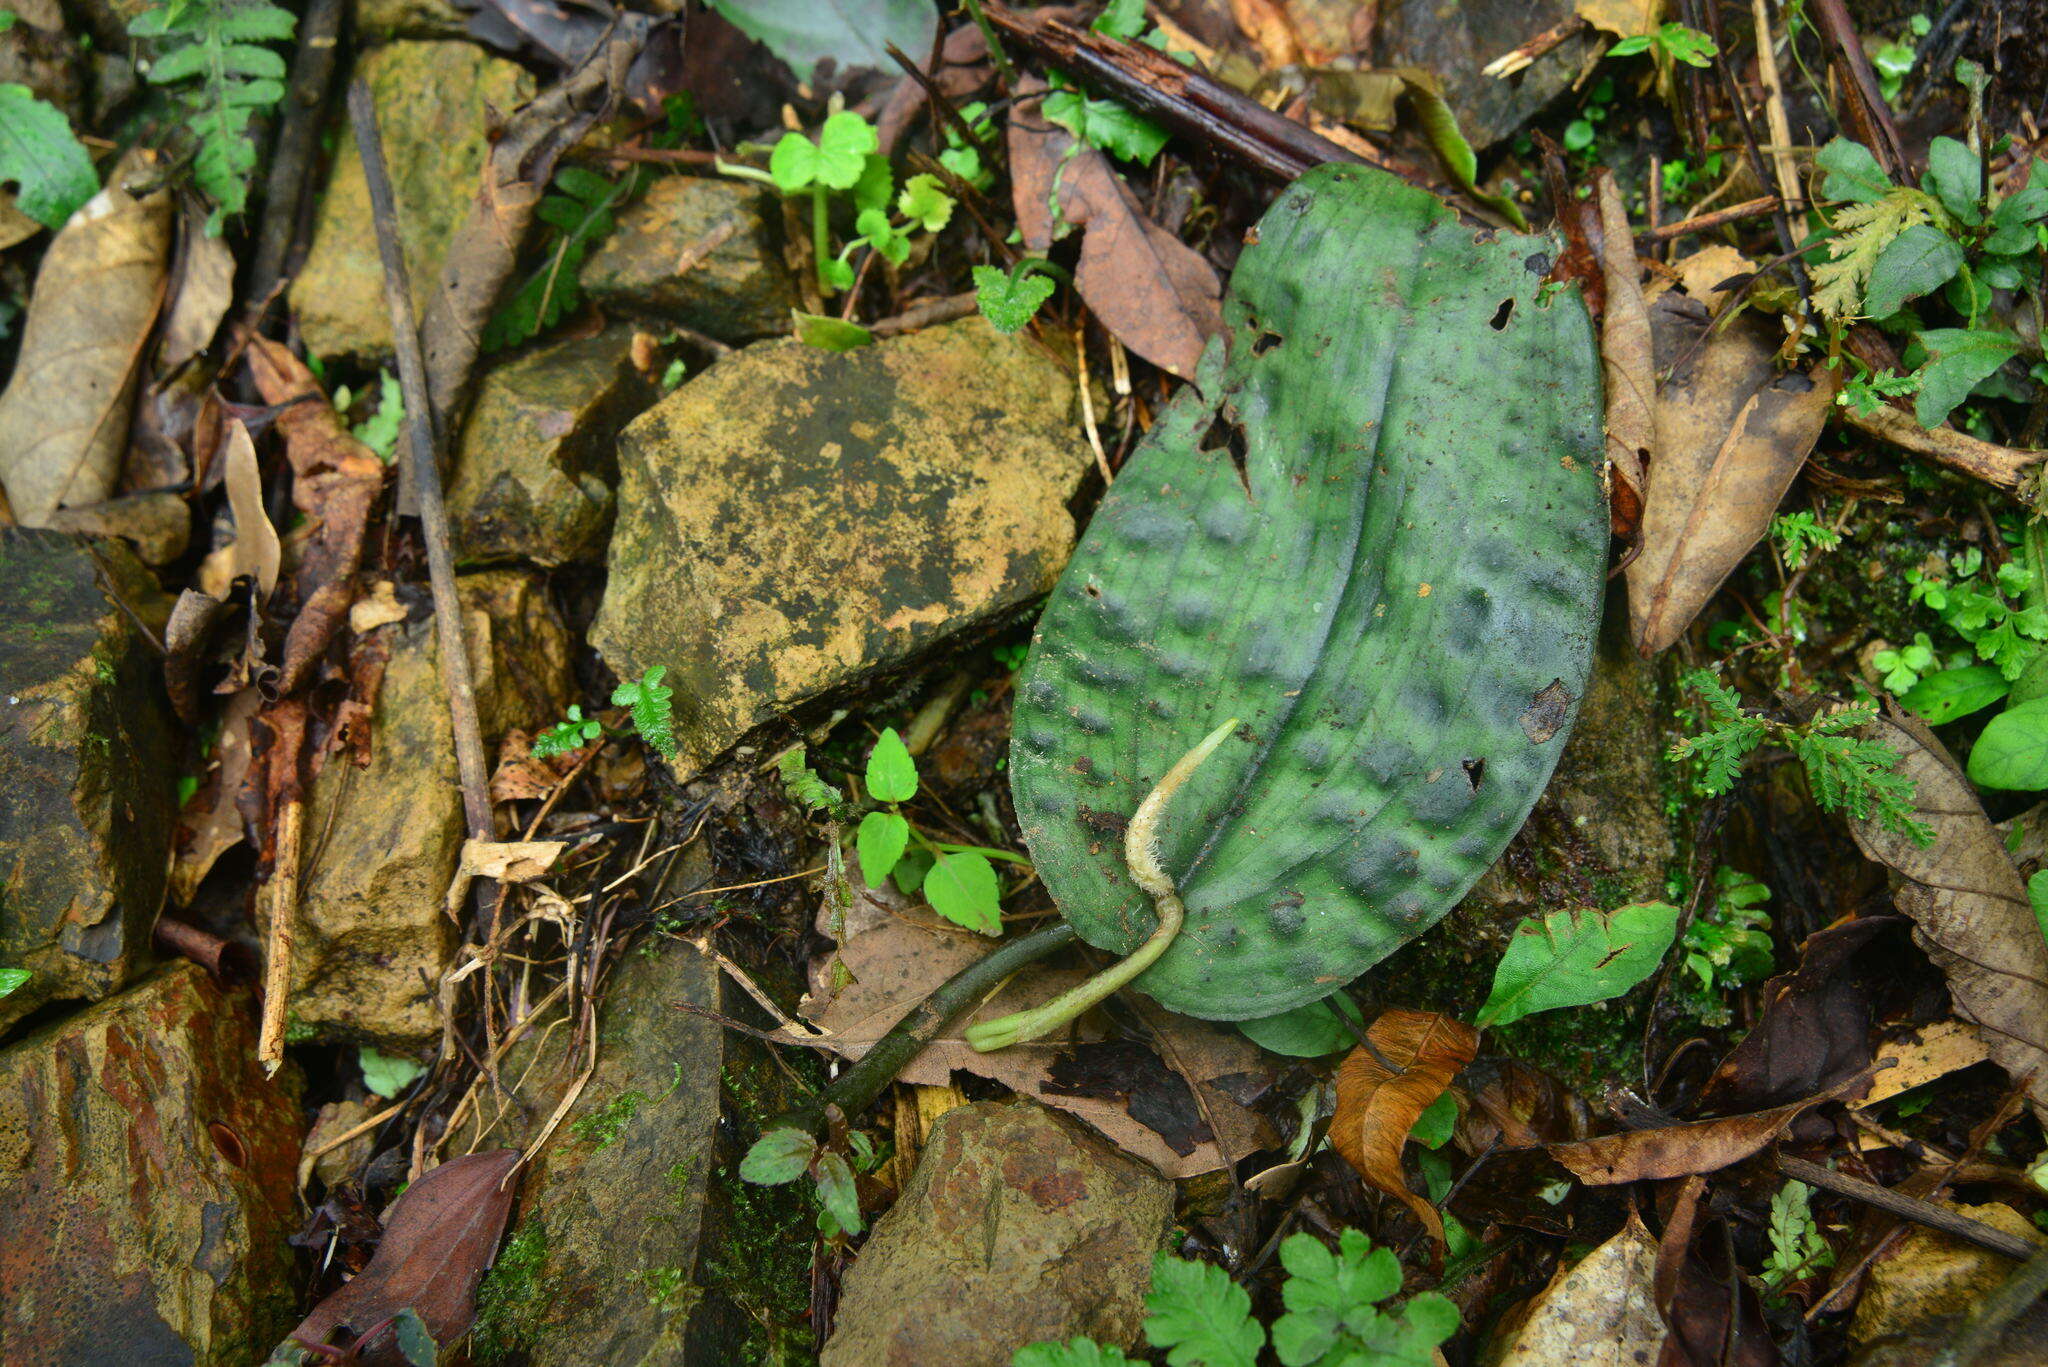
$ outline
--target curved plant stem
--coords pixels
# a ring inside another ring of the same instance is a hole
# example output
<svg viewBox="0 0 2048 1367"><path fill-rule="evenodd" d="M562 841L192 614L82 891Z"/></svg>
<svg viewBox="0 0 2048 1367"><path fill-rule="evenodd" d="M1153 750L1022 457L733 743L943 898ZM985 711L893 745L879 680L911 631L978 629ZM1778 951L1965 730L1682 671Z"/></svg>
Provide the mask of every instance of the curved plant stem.
<svg viewBox="0 0 2048 1367"><path fill-rule="evenodd" d="M1169 800L1201 764L1239 725L1234 717L1208 735L1181 758L1141 802L1126 831L1126 863L1134 882L1154 899L1159 921L1152 935L1129 956L1067 992L1038 1007L970 1027L965 1033L965 1040L977 1051L986 1052L1038 1038L1083 1013L1148 969L1175 940L1186 915L1171 878L1159 864L1158 830Z"/></svg>
<svg viewBox="0 0 2048 1367"><path fill-rule="evenodd" d="M859 1116L889 1084L946 1026L1020 969L1047 956L1075 940L1074 928L1062 921L1006 943L953 975L895 1024L867 1053L830 1084L813 1106L765 1126L793 1125L815 1132L829 1107L836 1107L845 1116Z"/></svg>

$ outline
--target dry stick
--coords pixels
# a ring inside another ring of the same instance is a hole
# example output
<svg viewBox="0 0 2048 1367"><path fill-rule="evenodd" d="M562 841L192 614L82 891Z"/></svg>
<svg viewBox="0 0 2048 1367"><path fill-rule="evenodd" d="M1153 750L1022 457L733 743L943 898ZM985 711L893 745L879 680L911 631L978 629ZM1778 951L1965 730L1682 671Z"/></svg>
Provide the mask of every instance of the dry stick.
<svg viewBox="0 0 2048 1367"><path fill-rule="evenodd" d="M1771 138L1771 154L1779 195L1787 206L1800 201L1798 182L1792 159L1791 136L1769 17L1768 0L1752 0L1759 77L1764 89L1766 119ZM1791 226L1795 247L1803 243L1806 233L1803 219L1792 219Z"/></svg>
<svg viewBox="0 0 2048 1367"><path fill-rule="evenodd" d="M310 0L298 28L299 40L266 180L264 207L246 296L252 319L269 305L283 279L301 218L301 206L315 180L312 169L339 52L341 31L348 5L342 0Z"/></svg>
<svg viewBox="0 0 2048 1367"><path fill-rule="evenodd" d="M394 196L368 87L359 76L349 85L348 108L371 200L375 233L384 271L384 291L391 321L410 438L410 459L437 620L438 657L449 704L467 827L472 838L491 841L494 831L479 717L464 638L437 453L428 381L413 315L409 278L399 240Z"/></svg>
<svg viewBox="0 0 2048 1367"><path fill-rule="evenodd" d="M299 894L304 795L301 772L306 714L304 699L283 699L263 718L274 739L265 764L270 773L264 787L282 803L277 813L270 877L264 888L269 924L266 946L262 1006L256 1056L267 1077L274 1076L283 1061Z"/></svg>
<svg viewBox="0 0 2048 1367"><path fill-rule="evenodd" d="M1920 1200L1804 1160L1782 1155L1777 1158L1777 1165L1787 1176L1837 1193L2016 1260L2025 1261L2039 1250L2037 1244L1936 1204Z"/></svg>
<svg viewBox="0 0 2048 1367"><path fill-rule="evenodd" d="M1869 413L1860 412L1854 405L1842 406L1838 412L1851 427L1917 455L1923 456L2011 493L2016 493L2022 482L2042 460L2048 459L2048 452L2007 447L1985 442L1946 427L1924 428L1912 415L1885 403Z"/></svg>
<svg viewBox="0 0 2048 1367"><path fill-rule="evenodd" d="M1902 141L1853 21L1842 0L1815 0L1811 10L1819 28L1835 49L1835 62L1844 70L1850 98L1845 102L1859 138L1895 178L1903 178L1909 168Z"/></svg>
<svg viewBox="0 0 2048 1367"><path fill-rule="evenodd" d="M1648 245L1669 241L1682 236L1709 231L1743 219L1768 214L1782 207L1783 201L1776 195L1766 195L1716 211L1672 223L1658 225L1634 236L1639 244Z"/></svg>
<svg viewBox="0 0 2048 1367"><path fill-rule="evenodd" d="M924 327L970 316L977 311L977 296L973 290L923 301L909 306L900 314L880 320L869 326L869 331L876 336L887 336L916 331Z"/></svg>

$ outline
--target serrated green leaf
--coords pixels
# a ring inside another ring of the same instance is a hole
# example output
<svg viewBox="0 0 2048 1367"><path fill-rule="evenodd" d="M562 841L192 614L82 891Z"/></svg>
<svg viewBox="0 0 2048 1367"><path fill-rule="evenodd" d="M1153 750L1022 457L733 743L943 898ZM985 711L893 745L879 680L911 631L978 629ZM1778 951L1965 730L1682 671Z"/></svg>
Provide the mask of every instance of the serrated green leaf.
<svg viewBox="0 0 2048 1367"><path fill-rule="evenodd" d="M990 936L1001 935L1000 902L1000 884L991 864L983 855L968 853L946 853L935 860L923 879L922 890L927 901L941 916L968 929Z"/></svg>
<svg viewBox="0 0 2048 1367"><path fill-rule="evenodd" d="M897 201L897 212L930 232L942 231L951 220L955 205L953 198L946 193L938 177L928 174L919 174L909 178Z"/></svg>
<svg viewBox="0 0 2048 1367"><path fill-rule="evenodd" d="M1017 1350L1012 1359L1012 1367L1128 1367L1130 1360L1119 1348L1102 1346L1091 1339L1076 1337L1065 1343L1050 1342L1033 1344Z"/></svg>
<svg viewBox="0 0 2048 1367"><path fill-rule="evenodd" d="M387 1098L396 1098L425 1071L423 1065L408 1057L386 1055L369 1045L359 1046L359 1064L365 1087L376 1095Z"/></svg>
<svg viewBox="0 0 2048 1367"><path fill-rule="evenodd" d="M1969 779L1983 787L2017 791L2039 791L2048 788L2048 699L2041 699L2008 709L1992 719L1971 749L1967 769Z"/></svg>
<svg viewBox="0 0 2048 1367"><path fill-rule="evenodd" d="M736 27L765 45L803 81L813 80L819 63L829 58L842 70L865 67L888 71L896 70L887 50L891 42L902 51L919 57L930 52L937 24L938 9L922 0L778 0L710 0L711 6Z"/></svg>
<svg viewBox="0 0 2048 1367"><path fill-rule="evenodd" d="M828 1152L820 1156L816 1165L816 1189L822 1205L846 1234L858 1234L863 1227L855 1177L845 1158L839 1154Z"/></svg>
<svg viewBox="0 0 2048 1367"><path fill-rule="evenodd" d="M1931 725L1940 726L1972 714L2001 700L2011 687L2000 669L1989 664L1940 671L1926 676L1900 698L1900 702Z"/></svg>
<svg viewBox="0 0 2048 1367"><path fill-rule="evenodd" d="M1492 991L1473 1022L1482 1029L1506 1024L1541 1011L1595 1003L1621 995L1653 973L1676 935L1678 909L1659 901L1621 907L1610 913L1581 908L1528 917L1518 926L1495 973Z"/></svg>
<svg viewBox="0 0 2048 1367"><path fill-rule="evenodd" d="M1915 403L1915 416L1924 428L1938 427L1975 388L2021 349L2019 341L2009 334L1981 329L1928 329L1917 336L1933 358L1920 369L1921 387Z"/></svg>
<svg viewBox="0 0 2048 1367"><path fill-rule="evenodd" d="M785 1127L768 1130L751 1146L741 1162L739 1172L743 1180L754 1184L775 1185L794 1181L805 1173L817 1151L816 1141L810 1134L800 1129Z"/></svg>
<svg viewBox="0 0 2048 1367"><path fill-rule="evenodd" d="M972 270L978 308L991 325L1004 334L1014 334L1028 324L1056 288L1054 280L1046 275L1034 272L1017 276L993 266L977 265Z"/></svg>
<svg viewBox="0 0 2048 1367"><path fill-rule="evenodd" d="M918 777L914 761L900 735L892 727L884 729L870 753L866 769L866 782L870 796L877 801L892 803L908 802L914 798L918 790Z"/></svg>
<svg viewBox="0 0 2048 1367"><path fill-rule="evenodd" d="M1324 1359L1348 1339L1359 1339L1380 1316L1372 1307L1398 1291L1403 1277L1397 1260L1389 1249L1374 1249L1363 1232L1349 1228L1341 1235L1339 1249L1333 1252L1310 1234L1293 1234L1280 1246L1281 1261L1290 1275L1282 1291L1286 1312L1274 1325L1274 1348L1284 1367L1307 1367Z"/></svg>
<svg viewBox="0 0 2048 1367"><path fill-rule="evenodd" d="M1134 985L1173 1011L1208 1019L1265 1018L1325 996L1434 924L1493 862L1548 780L1588 673L1606 570L1607 516L1601 491L1598 359L1582 302L1572 290L1546 292L1528 263L1554 239L1473 235L1440 200L1368 167L1322 166L1278 196L1239 259L1222 310L1226 335L1199 377L1163 412L1105 497L1051 598L1018 685L1010 766L1016 811L1037 870L1064 917L1096 947L1127 954L1155 928L1152 900L1131 880L1117 830L1193 742L1234 716L1250 742L1204 764L1179 791L1159 832L1160 861L1186 904L1185 928Z"/></svg>
<svg viewBox="0 0 2048 1367"><path fill-rule="evenodd" d="M1275 1016L1238 1022L1238 1029L1252 1041L1270 1052L1296 1057L1321 1057L1356 1044L1357 1034L1344 1023L1347 1016L1362 1031L1364 1024L1362 1014L1348 995L1341 992Z"/></svg>
<svg viewBox="0 0 2048 1367"><path fill-rule="evenodd" d="M863 877L869 887L879 887L893 870L905 851L910 837L909 822L898 813L876 811L864 816L859 826L856 839L857 854Z"/></svg>
<svg viewBox="0 0 2048 1367"><path fill-rule="evenodd" d="M1965 258L1961 246L1941 230L1924 224L1908 227L1882 249L1871 269L1865 289L1863 312L1874 318L1886 318L1909 301L1938 289L1961 271Z"/></svg>
<svg viewBox="0 0 2048 1367"><path fill-rule="evenodd" d="M1145 1338L1155 1348L1166 1349L1169 1367L1257 1367L1257 1357L1265 1342L1265 1332L1251 1316L1250 1297L1223 1269L1204 1263L1183 1260L1162 1252L1155 1259L1152 1287L1145 1299L1150 1313L1144 1325Z"/></svg>
<svg viewBox="0 0 2048 1367"><path fill-rule="evenodd" d="M1057 90L1046 96L1041 105L1041 115L1048 121L1069 130L1078 140L1121 159L1148 166L1169 137L1165 129L1114 100L1088 98L1075 91Z"/></svg>
<svg viewBox="0 0 2048 1367"><path fill-rule="evenodd" d="M868 164L868 157L878 149L878 136L874 127L860 114L843 110L828 117L819 130L815 179L833 189L851 189L859 182Z"/></svg>
<svg viewBox="0 0 2048 1367"><path fill-rule="evenodd" d="M851 191L856 208L882 210L886 209L894 189L893 171L887 159L878 153L869 153L864 158L862 170Z"/></svg>
<svg viewBox="0 0 2048 1367"><path fill-rule="evenodd" d="M1983 162L1965 144L1951 137L1941 136L1933 139L1929 146L1925 186L1953 217L1963 224L1974 226L1983 221L1979 206Z"/></svg>
<svg viewBox="0 0 2048 1367"><path fill-rule="evenodd" d="M0 83L0 181L16 185L16 204L22 213L52 229L61 228L75 211L99 192L98 178L90 158L60 110L35 96L26 85Z"/></svg>
<svg viewBox="0 0 2048 1367"><path fill-rule="evenodd" d="M1819 194L1823 199L1861 203L1874 203L1884 198L1894 187L1873 154L1863 144L1838 136L1822 148L1815 158L1816 164L1823 173Z"/></svg>

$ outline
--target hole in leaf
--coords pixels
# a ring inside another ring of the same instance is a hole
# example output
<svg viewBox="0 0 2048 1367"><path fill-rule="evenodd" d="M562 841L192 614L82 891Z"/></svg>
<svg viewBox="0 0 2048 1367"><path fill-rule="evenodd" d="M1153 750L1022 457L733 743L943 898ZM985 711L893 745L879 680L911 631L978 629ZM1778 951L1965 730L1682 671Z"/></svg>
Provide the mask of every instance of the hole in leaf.
<svg viewBox="0 0 2048 1367"><path fill-rule="evenodd" d="M1504 330L1511 318L1517 301L1511 297L1503 300L1490 321L1490 327L1496 331Z"/></svg>
<svg viewBox="0 0 2048 1367"><path fill-rule="evenodd" d="M1253 352L1255 356L1263 356L1281 343L1282 339L1280 335L1269 331L1261 334L1254 343Z"/></svg>
<svg viewBox="0 0 2048 1367"><path fill-rule="evenodd" d="M1091 582L1085 586L1084 591L1090 598L1099 599L1102 595L1101 590L1099 586Z"/></svg>
<svg viewBox="0 0 2048 1367"><path fill-rule="evenodd" d="M1483 757L1478 759L1469 759L1462 761L1462 766L1471 788L1475 791L1479 789L1483 778L1486 766L1486 761Z"/></svg>
<svg viewBox="0 0 2048 1367"><path fill-rule="evenodd" d="M1251 491L1246 466L1248 451L1244 430L1240 424L1220 415L1212 420L1198 448L1204 453L1226 450L1249 497Z"/></svg>

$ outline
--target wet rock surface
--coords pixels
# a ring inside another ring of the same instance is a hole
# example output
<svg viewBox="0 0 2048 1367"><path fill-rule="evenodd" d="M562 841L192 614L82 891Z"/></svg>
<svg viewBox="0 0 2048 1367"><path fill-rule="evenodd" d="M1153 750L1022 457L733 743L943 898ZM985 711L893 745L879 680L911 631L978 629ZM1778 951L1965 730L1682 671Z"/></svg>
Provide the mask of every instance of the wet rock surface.
<svg viewBox="0 0 2048 1367"><path fill-rule="evenodd" d="M467 20L463 12L447 0L355 0L355 31L372 39L409 38L459 38L466 33Z"/></svg>
<svg viewBox="0 0 2048 1367"><path fill-rule="evenodd" d="M374 716L372 764L361 771L339 755L325 765L310 789L304 821L306 851L291 1002L294 1037L366 1042L397 1051L418 1045L442 1030L434 994L455 950L455 932L442 906L465 834L451 727L437 660L433 618L427 617L378 629L391 634L390 654ZM492 570L463 577L464 625L487 745L508 726L535 727L560 714L567 696L568 638L536 575Z"/></svg>
<svg viewBox="0 0 2048 1367"><path fill-rule="evenodd" d="M1046 352L973 319L838 354L786 342L763 342L719 362L631 424L620 439L619 515L610 551L610 581L591 640L621 678L664 664L675 691L679 775L693 774L762 722L905 661L960 633L994 623L1049 590L1072 548L1075 527L1066 506L1091 461L1071 413L1073 381Z"/></svg>
<svg viewBox="0 0 2048 1367"><path fill-rule="evenodd" d="M641 200L619 213L617 227L583 266L578 280L585 293L609 311L665 318L732 343L788 331L796 295L778 248L776 198L762 189L712 177L670 176L655 181Z"/></svg>
<svg viewBox="0 0 2048 1367"><path fill-rule="evenodd" d="M421 314L437 287L447 245L468 214L488 151L489 110L507 113L533 94L534 79L518 66L462 41L405 41L376 48L360 58L356 69L370 85L394 187L400 230L416 308ZM317 356L371 358L390 354L391 337L366 182L344 119L333 171L322 197L311 250L289 293L307 348Z"/></svg>
<svg viewBox="0 0 2048 1367"><path fill-rule="evenodd" d="M580 561L601 562L612 511L613 443L621 426L654 399L653 390L630 364L631 329L615 328L596 336L546 346L493 368L482 379L458 448L448 498L451 533L458 561L471 564L523 560L550 567Z"/></svg>
<svg viewBox="0 0 2048 1367"><path fill-rule="evenodd" d="M603 1363L625 1367L773 1362L811 1337L785 1300L805 1284L801 1268L778 1267L760 1244L760 1216L773 1207L783 1233L811 1226L796 1188L743 1187L731 1176L741 1148L721 1126L730 1087L752 1070L775 1074L759 1049L727 1035L717 1022L678 1008L685 1005L727 1013L743 1009L713 962L681 942L655 938L627 950L600 1008L598 1065L554 1138L526 1174L507 1251L484 1288L479 1333L480 1361L526 1361L540 1367ZM490 1143L520 1142L544 1123L581 1063L566 1056L567 1030L556 1030L539 1049L514 1049L508 1075L536 1081L492 1132Z"/></svg>
<svg viewBox="0 0 2048 1367"><path fill-rule="evenodd" d="M105 997L135 976L148 959L150 933L164 896L174 805L168 706L161 687L161 664L126 609L155 614L161 604L153 579L119 542L89 543L51 531L0 530L0 853L0 963L32 972L26 984L0 1000L0 1032L46 1002Z"/></svg>
<svg viewBox="0 0 2048 1367"><path fill-rule="evenodd" d="M1380 10L1377 48L1382 66L1417 66L1438 75L1467 140L1481 152L1510 136L1570 87L1594 47L1588 30L1569 37L1523 71L1504 80L1483 75L1485 65L1574 14L1566 0L1399 0Z"/></svg>
<svg viewBox="0 0 2048 1367"><path fill-rule="evenodd" d="M0 1358L15 1367L118 1363L139 1367L238 1367L258 1360L295 1319L297 1261L286 1241L300 1220L293 1184L302 1122L288 1089L265 1079L254 1059L255 1005L249 992L223 992L196 966L179 962L115 997L0 1050L0 1310Z"/></svg>
<svg viewBox="0 0 2048 1367"><path fill-rule="evenodd" d="M1106 1345L1128 1347L1138 1338L1153 1259L1172 1220L1173 1186L1143 1165L1116 1153L1033 1102L971 1104L946 1113L934 1125L915 1175L846 1274L835 1327L822 1357L823 1367L912 1367L939 1362L958 1367L1006 1367L1016 1350L1032 1342L1088 1335Z"/></svg>

